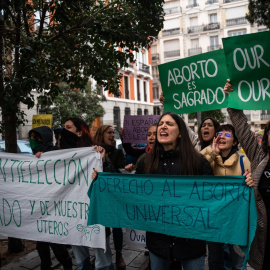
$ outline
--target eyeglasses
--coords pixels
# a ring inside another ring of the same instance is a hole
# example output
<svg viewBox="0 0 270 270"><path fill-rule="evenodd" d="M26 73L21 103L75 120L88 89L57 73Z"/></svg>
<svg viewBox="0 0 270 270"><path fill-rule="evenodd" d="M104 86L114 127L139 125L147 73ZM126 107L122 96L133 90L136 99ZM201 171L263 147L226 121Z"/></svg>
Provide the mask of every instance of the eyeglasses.
<svg viewBox="0 0 270 270"><path fill-rule="evenodd" d="M227 132L219 132L218 131L217 136L220 136L221 137L224 133L226 137L229 138L231 137L231 133Z"/></svg>

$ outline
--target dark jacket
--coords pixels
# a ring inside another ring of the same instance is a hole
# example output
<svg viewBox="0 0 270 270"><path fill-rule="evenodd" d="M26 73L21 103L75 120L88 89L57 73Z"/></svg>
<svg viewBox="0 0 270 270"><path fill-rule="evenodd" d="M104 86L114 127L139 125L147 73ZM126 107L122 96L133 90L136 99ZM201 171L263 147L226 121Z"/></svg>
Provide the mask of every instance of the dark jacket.
<svg viewBox="0 0 270 270"><path fill-rule="evenodd" d="M146 234L146 243L149 251L155 254L160 257L165 258L171 261L175 260L179 261L198 258L206 254L206 242L201 240L181 238L162 234L158 233L148 232ZM160 151L160 161L159 168L156 174L181 175L181 169L179 165L180 164L179 155L176 150L172 150L168 151ZM202 157L200 172L200 175L213 175L211 167L208 161ZM136 174L137 173L142 174L144 171L145 158L138 163Z"/></svg>
<svg viewBox="0 0 270 270"><path fill-rule="evenodd" d="M268 224L267 218L267 214L264 202L262 197L258 189L259 183L264 170L269 160L269 154L264 151L256 138L249 125L246 117L242 110L228 108L227 110L231 119L233 125L235 129L237 137L247 156L251 163L252 177L255 184L254 191L257 213L257 224L255 236L252 243L249 254L249 263L254 269L258 270L262 269L264 260L266 243L267 233L267 228L270 228ZM266 256L270 256L267 253Z"/></svg>
<svg viewBox="0 0 270 270"><path fill-rule="evenodd" d="M46 152L54 150L53 139L53 133L51 129L49 127L45 126L41 126L33 129L29 131L29 136L31 132L34 131L40 134L40 135L42 139L42 145L33 149L33 154L35 154L38 152Z"/></svg>
<svg viewBox="0 0 270 270"><path fill-rule="evenodd" d="M105 148L106 154L106 155L110 160L113 166L113 172L115 172L119 173L119 169L124 168L125 166L125 157L121 149L117 149L113 146L107 145L103 144L105 145L100 145Z"/></svg>

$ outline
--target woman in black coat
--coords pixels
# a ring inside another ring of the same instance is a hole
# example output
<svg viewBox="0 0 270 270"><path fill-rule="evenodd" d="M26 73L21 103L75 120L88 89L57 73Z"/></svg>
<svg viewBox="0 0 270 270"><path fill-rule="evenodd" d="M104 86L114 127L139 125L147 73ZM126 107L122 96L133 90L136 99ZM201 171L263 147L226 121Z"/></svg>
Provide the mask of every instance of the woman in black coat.
<svg viewBox="0 0 270 270"><path fill-rule="evenodd" d="M209 163L195 150L189 138L186 126L184 122L178 115L171 113L165 113L160 118L158 123L157 134L154 145L150 153L146 155L145 159L141 160L137 167L137 173L146 174L190 175L212 175L213 173ZM191 239L186 239L158 233L147 232L146 237L146 242L150 255L151 270L176 269L174 265L181 261L182 266L184 270L204 270L204 260L206 253L206 241Z"/></svg>

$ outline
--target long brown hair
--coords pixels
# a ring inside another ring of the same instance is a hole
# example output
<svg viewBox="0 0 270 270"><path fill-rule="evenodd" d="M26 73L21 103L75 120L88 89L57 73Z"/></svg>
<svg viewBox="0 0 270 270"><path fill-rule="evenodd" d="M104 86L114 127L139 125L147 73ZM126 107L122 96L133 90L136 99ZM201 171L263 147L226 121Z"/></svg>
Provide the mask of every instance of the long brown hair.
<svg viewBox="0 0 270 270"><path fill-rule="evenodd" d="M197 175L199 174L201 162L203 158L194 148L189 137L187 129L185 124L182 118L175 114L170 112L168 112L163 114L160 118L158 122L158 127L163 116L168 115L172 117L176 122L180 132L181 136L177 138L177 143L175 149L179 154L181 173L183 175ZM164 147L158 142L157 135L155 141L155 142L150 154L146 157L145 164L144 172L147 174L156 174L158 170L160 159L160 151Z"/></svg>
<svg viewBox="0 0 270 270"><path fill-rule="evenodd" d="M270 121L268 121L265 127L264 134L263 136L261 146L262 144L262 150L263 148L264 152L269 153L270 151L270 147L268 143L268 131L270 131Z"/></svg>
<svg viewBox="0 0 270 270"><path fill-rule="evenodd" d="M104 143L104 134L109 128L113 128L112 127L111 125L103 125L99 127L96 132L94 138L94 142L98 145L103 145Z"/></svg>

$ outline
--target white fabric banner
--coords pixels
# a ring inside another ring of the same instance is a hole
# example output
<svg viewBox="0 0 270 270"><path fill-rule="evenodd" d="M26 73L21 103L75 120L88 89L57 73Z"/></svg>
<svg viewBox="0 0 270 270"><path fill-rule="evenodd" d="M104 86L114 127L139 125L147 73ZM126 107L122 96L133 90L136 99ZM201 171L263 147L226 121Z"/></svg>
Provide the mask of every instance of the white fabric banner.
<svg viewBox="0 0 270 270"><path fill-rule="evenodd" d="M100 153L97 153L93 147L87 148L78 148L63 150L53 151L42 154L39 159L31 155L26 155L0 152L0 234L6 236L24 239L35 240L49 242L105 248L105 228L100 225L87 226L88 208L90 200L87 194L89 187L92 181L91 176L94 167L102 172L102 162Z"/></svg>

